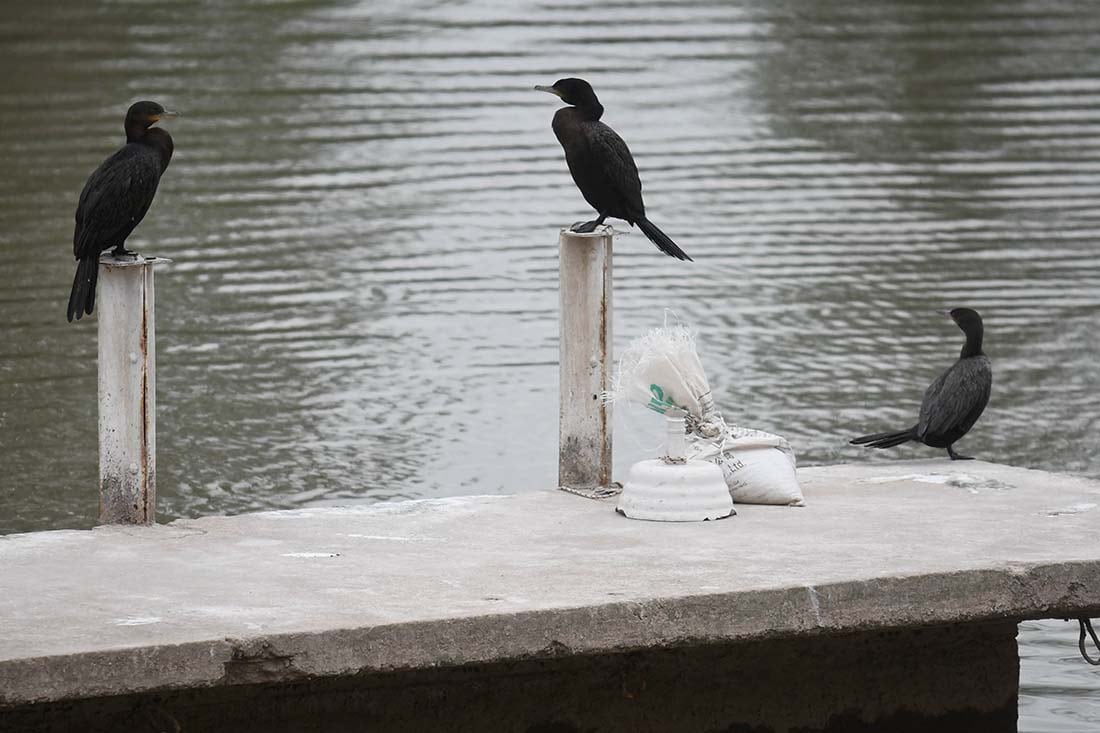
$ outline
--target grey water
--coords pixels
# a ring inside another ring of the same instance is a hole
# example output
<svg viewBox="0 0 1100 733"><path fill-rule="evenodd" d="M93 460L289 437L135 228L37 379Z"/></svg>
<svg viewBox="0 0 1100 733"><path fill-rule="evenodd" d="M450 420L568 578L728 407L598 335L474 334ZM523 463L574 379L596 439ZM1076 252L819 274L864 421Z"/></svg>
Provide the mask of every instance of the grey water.
<svg viewBox="0 0 1100 733"><path fill-rule="evenodd" d="M149 97L183 113L171 126L178 148L150 214L130 241L135 249L175 260L158 274L158 483L160 518L349 502L527 490L552 484L556 477L557 227L589 216L548 125L557 101L530 88L571 74L589 78L638 161L650 216L698 261L678 264L620 222L616 244L615 347L661 323L665 306L696 329L719 407L739 423L787 435L804 465L887 459L845 444L855 434L909 425L925 385L956 356L961 334L932 311L965 303L983 312L996 377L991 405L961 450L988 460L1100 477L1100 328L1100 11L1092 0L812 2L790 0L470 2L259 0L249 2L9 0L0 11L0 533L91 526L96 508L95 320L66 324L74 204L85 178L121 141L121 118L129 102ZM1022 624L1021 731L1094 731L1100 723L1100 674L1076 658L1074 624ZM646 456L648 445L625 428L616 450L620 466ZM893 450L896 459L930 455L931 449Z"/></svg>

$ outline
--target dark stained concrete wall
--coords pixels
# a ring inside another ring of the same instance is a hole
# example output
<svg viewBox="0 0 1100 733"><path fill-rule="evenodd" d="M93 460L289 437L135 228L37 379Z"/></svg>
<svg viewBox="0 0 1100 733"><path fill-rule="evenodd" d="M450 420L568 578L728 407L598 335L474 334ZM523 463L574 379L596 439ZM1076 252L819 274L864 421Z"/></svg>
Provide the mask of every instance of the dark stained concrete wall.
<svg viewBox="0 0 1100 733"><path fill-rule="evenodd" d="M276 685L254 684L45 704L0 712L0 731L255 731L264 733L370 731L524 731L529 733L723 731L729 733L848 731L1007 733L1016 730L1018 671L1015 622L1002 622L664 649L595 656L576 656L563 648L562 655L485 665L304 680Z"/></svg>

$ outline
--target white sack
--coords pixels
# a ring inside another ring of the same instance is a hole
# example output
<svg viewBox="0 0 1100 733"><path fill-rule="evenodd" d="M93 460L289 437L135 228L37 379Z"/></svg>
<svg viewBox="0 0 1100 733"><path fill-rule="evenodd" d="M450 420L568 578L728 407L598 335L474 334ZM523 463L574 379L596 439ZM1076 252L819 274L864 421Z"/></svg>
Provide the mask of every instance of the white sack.
<svg viewBox="0 0 1100 733"><path fill-rule="evenodd" d="M707 460L717 464L722 471L734 502L739 503L804 506L804 499L795 473L796 463L794 452L784 438L763 431L724 425L721 434L713 439L694 436L689 440L687 459Z"/></svg>

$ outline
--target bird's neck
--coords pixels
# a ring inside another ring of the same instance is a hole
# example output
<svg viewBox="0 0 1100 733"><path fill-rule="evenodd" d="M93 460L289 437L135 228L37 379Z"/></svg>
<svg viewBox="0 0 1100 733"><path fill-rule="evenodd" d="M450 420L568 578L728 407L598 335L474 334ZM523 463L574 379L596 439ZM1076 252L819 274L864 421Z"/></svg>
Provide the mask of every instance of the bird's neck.
<svg viewBox="0 0 1100 733"><path fill-rule="evenodd" d="M575 105L575 109L579 112L582 119L590 121L598 121L602 116L604 109L602 105L597 101L593 101L582 104Z"/></svg>
<svg viewBox="0 0 1100 733"><path fill-rule="evenodd" d="M142 130L140 134L132 136L128 133L127 142L146 146L156 151L159 157L162 172L168 167L174 151L174 143L168 132L161 128L154 127Z"/></svg>
<svg viewBox="0 0 1100 733"><path fill-rule="evenodd" d="M968 358L983 355L982 344L984 335L980 332L971 332L966 334L967 339L961 351L960 358Z"/></svg>
<svg viewBox="0 0 1100 733"><path fill-rule="evenodd" d="M127 120L125 124L126 141L129 143L139 142L150 132L150 128L144 124Z"/></svg>

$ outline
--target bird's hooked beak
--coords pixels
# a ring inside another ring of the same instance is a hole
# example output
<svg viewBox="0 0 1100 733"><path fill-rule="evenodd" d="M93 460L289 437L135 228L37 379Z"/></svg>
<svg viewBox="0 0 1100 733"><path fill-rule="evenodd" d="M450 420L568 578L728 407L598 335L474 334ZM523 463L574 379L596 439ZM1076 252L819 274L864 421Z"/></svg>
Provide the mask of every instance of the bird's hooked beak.
<svg viewBox="0 0 1100 733"><path fill-rule="evenodd" d="M947 310L938 310L935 312L949 320L954 320L951 314L951 310L949 309Z"/></svg>
<svg viewBox="0 0 1100 733"><path fill-rule="evenodd" d="M534 88L535 90L549 93L561 98L562 94L558 90L551 86L536 85Z"/></svg>
<svg viewBox="0 0 1100 733"><path fill-rule="evenodd" d="M174 111L165 110L164 112L150 117L151 125L158 123L162 121L175 118L179 116L179 113Z"/></svg>

